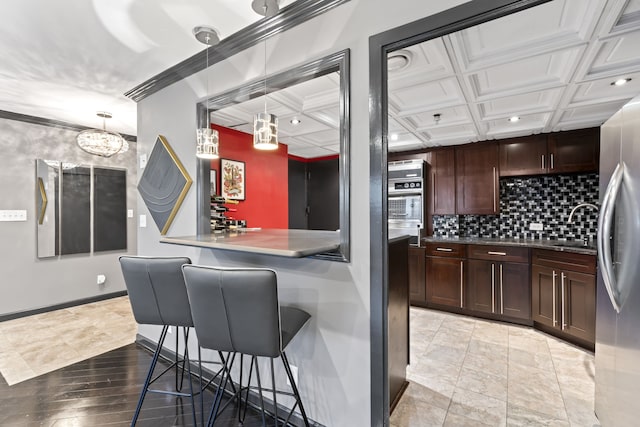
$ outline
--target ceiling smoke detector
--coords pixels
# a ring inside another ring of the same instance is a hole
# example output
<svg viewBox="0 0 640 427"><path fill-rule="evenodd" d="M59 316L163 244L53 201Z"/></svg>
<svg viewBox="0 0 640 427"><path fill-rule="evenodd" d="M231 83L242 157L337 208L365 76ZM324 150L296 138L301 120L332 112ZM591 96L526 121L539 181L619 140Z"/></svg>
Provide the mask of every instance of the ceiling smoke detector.
<svg viewBox="0 0 640 427"><path fill-rule="evenodd" d="M279 11L279 0L253 0L251 4L252 9L258 14L267 17L271 17L276 15Z"/></svg>
<svg viewBox="0 0 640 427"><path fill-rule="evenodd" d="M388 55L387 62L388 72L395 72L400 71L407 68L411 64L412 58L412 52L405 50L398 50L400 51L393 52Z"/></svg>
<svg viewBox="0 0 640 427"><path fill-rule="evenodd" d="M211 46L216 45L220 42L220 38L217 30L211 27L207 26L195 26L192 31L195 37L198 41L206 45Z"/></svg>
<svg viewBox="0 0 640 427"><path fill-rule="evenodd" d="M436 125L439 124L439 123L441 119L441 115L440 113L436 113L433 115L434 121Z"/></svg>

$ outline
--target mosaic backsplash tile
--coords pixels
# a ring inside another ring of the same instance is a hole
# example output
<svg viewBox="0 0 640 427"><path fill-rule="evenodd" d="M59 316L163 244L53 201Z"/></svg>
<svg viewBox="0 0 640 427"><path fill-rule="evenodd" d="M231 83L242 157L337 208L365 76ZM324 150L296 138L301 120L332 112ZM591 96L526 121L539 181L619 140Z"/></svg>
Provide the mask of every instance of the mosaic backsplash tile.
<svg viewBox="0 0 640 427"><path fill-rule="evenodd" d="M572 240L595 239L597 228L598 212L590 208L580 208L574 215L572 224L568 224L568 218L572 208L581 203L590 203L598 205L599 192L598 173L571 175L555 175L528 177L504 178L500 179L500 215L433 215L434 237L471 237L555 240L561 239ZM529 224L533 222L543 223L544 231L529 231Z"/></svg>

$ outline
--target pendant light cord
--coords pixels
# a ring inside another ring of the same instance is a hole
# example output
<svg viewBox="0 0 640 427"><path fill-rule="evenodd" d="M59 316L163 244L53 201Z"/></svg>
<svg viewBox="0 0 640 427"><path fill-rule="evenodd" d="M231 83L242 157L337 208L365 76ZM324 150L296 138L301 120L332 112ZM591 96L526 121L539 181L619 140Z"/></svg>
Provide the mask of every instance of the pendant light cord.
<svg viewBox="0 0 640 427"><path fill-rule="evenodd" d="M209 51L210 45L209 46L210 39L210 35L207 34L206 39L206 62L205 73L207 82L206 83L206 92L207 90L206 97L206 128L208 129L210 128L209 103L209 93L210 95L209 89L208 66Z"/></svg>
<svg viewBox="0 0 640 427"><path fill-rule="evenodd" d="M264 45L264 97L265 97L264 101L265 115L267 114L267 39L265 36ZM267 10L267 5L265 0L263 7L265 17L266 16Z"/></svg>

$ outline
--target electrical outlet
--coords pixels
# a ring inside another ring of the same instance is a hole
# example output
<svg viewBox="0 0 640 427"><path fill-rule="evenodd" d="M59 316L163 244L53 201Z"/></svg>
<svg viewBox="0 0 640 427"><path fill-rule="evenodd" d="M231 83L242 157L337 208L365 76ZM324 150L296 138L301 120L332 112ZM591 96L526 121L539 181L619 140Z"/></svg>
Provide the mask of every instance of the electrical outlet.
<svg viewBox="0 0 640 427"><path fill-rule="evenodd" d="M102 274L98 274L100 275L97 275L97 284L100 285L104 284L106 281L106 276Z"/></svg>
<svg viewBox="0 0 640 427"><path fill-rule="evenodd" d="M146 167L147 161L147 156L146 154L142 154L139 159L140 169L144 169Z"/></svg>
<svg viewBox="0 0 640 427"><path fill-rule="evenodd" d="M169 326L168 331L169 334L172 334L173 332L173 326Z"/></svg>
<svg viewBox="0 0 640 427"><path fill-rule="evenodd" d="M543 231L544 229L543 224L541 223L537 223L533 222L529 224L529 230L534 231Z"/></svg>
<svg viewBox="0 0 640 427"><path fill-rule="evenodd" d="M129 209L128 211L127 209L127 216L128 218L132 218L134 217L134 213L133 209Z"/></svg>
<svg viewBox="0 0 640 427"><path fill-rule="evenodd" d="M298 381L298 368L294 365L290 365L291 373L292 373L293 379L297 387ZM287 385L290 386L291 386L291 384L289 380L289 378L287 375Z"/></svg>

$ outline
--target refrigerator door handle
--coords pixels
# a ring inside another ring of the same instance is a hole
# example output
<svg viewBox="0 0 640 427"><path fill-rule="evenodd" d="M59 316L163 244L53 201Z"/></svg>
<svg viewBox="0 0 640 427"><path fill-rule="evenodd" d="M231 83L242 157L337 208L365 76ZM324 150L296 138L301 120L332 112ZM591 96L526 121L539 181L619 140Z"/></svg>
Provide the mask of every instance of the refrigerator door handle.
<svg viewBox="0 0 640 427"><path fill-rule="evenodd" d="M619 314L621 308L617 298L617 285L615 276L613 270L613 263L611 257L611 243L610 239L612 224L614 217L614 213L615 203L618 193L623 181L624 171L624 164L620 162L613 173L610 181L603 198L601 212L598 223L597 242L599 262L601 266L603 281L613 307Z"/></svg>

